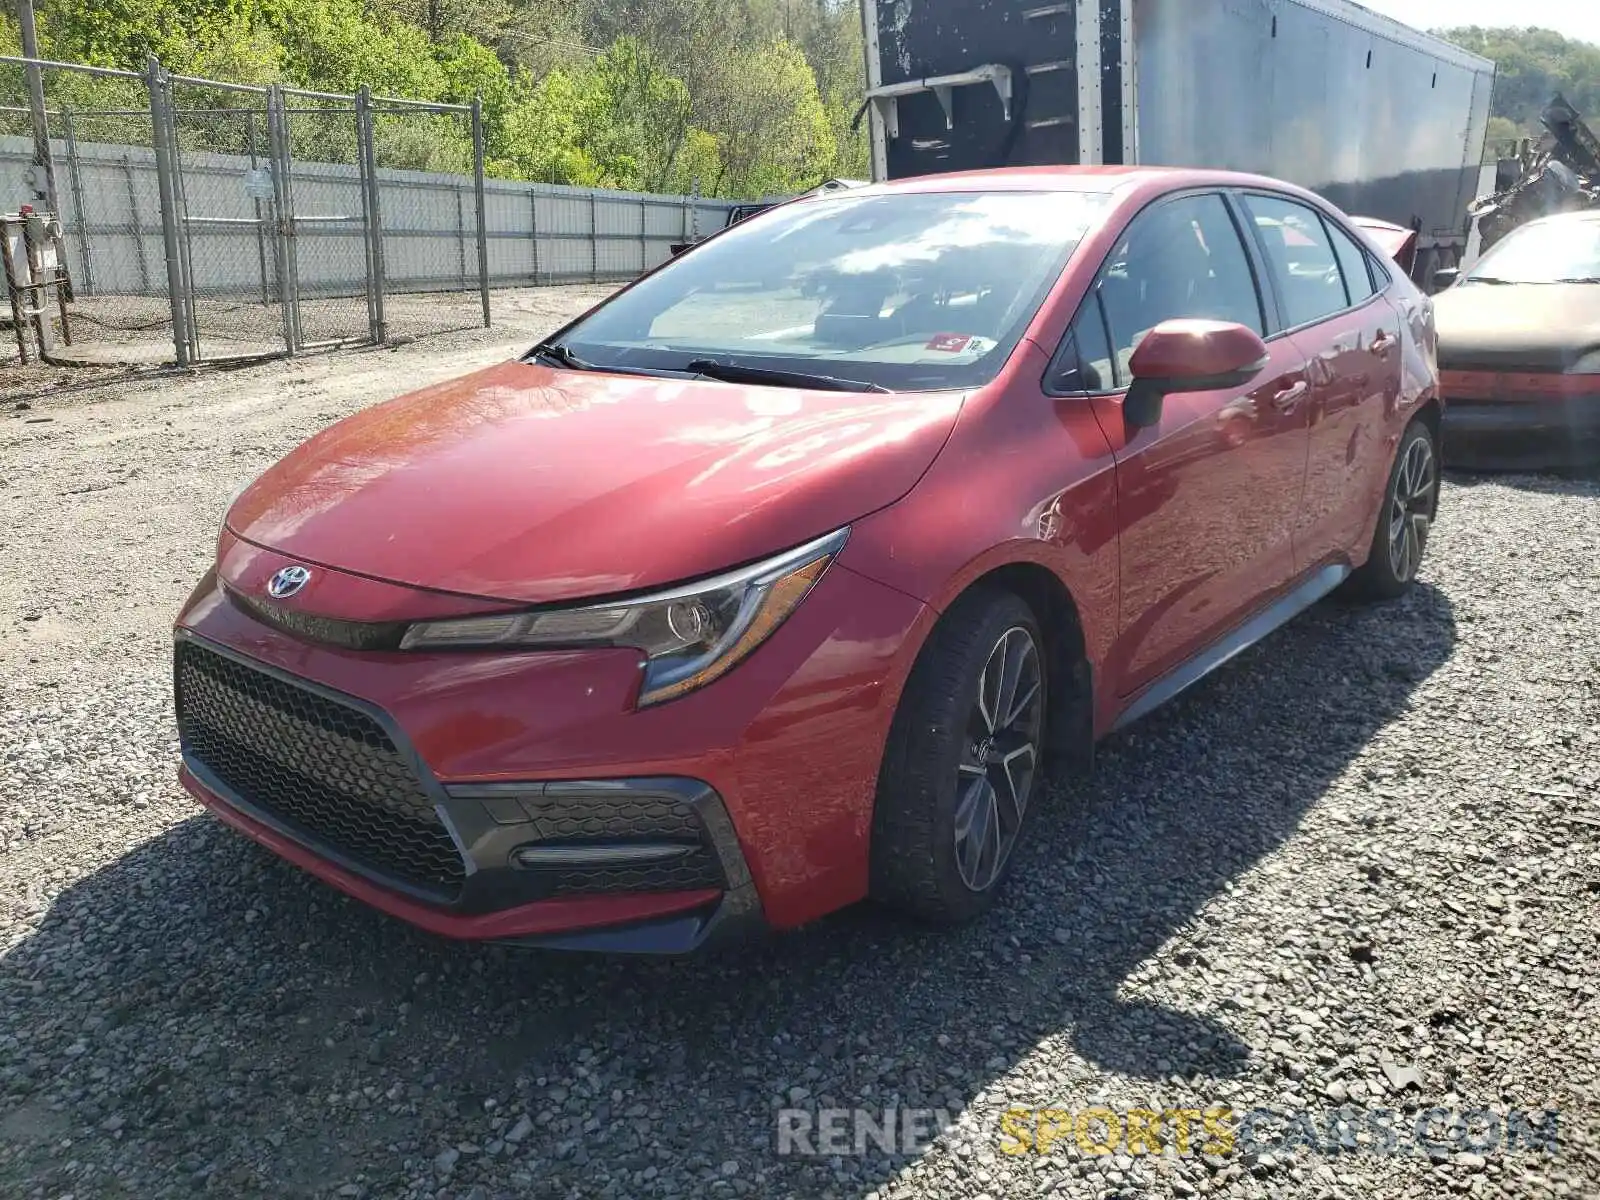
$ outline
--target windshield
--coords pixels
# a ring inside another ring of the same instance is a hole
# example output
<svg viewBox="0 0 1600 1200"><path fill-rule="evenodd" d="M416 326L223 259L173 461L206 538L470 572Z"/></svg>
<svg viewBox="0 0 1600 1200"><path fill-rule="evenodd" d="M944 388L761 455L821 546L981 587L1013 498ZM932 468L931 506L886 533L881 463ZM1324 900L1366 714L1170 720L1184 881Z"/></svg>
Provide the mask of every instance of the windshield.
<svg viewBox="0 0 1600 1200"><path fill-rule="evenodd" d="M1600 220L1566 220L1526 226L1513 232L1488 252L1468 274L1467 280L1538 284L1600 279Z"/></svg>
<svg viewBox="0 0 1600 1200"><path fill-rule="evenodd" d="M679 371L708 358L722 365L820 375L898 390L921 390L978 385L993 377L1013 349L1071 253L1110 201L1106 193L1046 192L847 194L781 207L734 226L630 289L569 329L557 340L578 362L595 367Z"/></svg>

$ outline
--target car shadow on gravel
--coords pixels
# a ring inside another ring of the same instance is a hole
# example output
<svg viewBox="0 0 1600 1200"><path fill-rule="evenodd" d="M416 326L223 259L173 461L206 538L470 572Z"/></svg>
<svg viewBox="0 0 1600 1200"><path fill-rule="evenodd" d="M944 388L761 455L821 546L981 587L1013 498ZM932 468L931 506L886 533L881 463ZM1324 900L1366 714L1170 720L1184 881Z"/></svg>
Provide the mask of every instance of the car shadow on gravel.
<svg viewBox="0 0 1600 1200"><path fill-rule="evenodd" d="M30 1039L0 1064L0 1115L45 1117L65 1099L80 1158L117 1122L115 1153L149 1170L139 1195L216 1175L224 1194L324 1195L360 1172L370 1196L479 1180L526 1195L596 1194L607 1175L629 1196L672 1182L692 1195L725 1175L789 1195L881 1185L904 1161L888 1157L837 1164L775 1155L775 1107L891 1105L959 1111L1037 1047L1052 1053L1050 1099L1092 1096L1107 1072L1151 1080L1236 1078L1254 1068L1208 975L1213 930L1205 906L1284 844L1380 729L1404 713L1456 643L1451 604L1442 591L1423 585L1399 603L1366 609L1325 602L1185 696L1103 746L1093 781L1047 800L1006 897L988 918L952 934L914 929L865 907L803 931L691 961L604 960L445 944L354 904L201 815L177 825L61 893L34 934L0 961L0 991ZM22 1157L48 1179L51 1147ZM532 1121L511 1143L521 1109ZM458 1143L481 1151L450 1160Z"/></svg>

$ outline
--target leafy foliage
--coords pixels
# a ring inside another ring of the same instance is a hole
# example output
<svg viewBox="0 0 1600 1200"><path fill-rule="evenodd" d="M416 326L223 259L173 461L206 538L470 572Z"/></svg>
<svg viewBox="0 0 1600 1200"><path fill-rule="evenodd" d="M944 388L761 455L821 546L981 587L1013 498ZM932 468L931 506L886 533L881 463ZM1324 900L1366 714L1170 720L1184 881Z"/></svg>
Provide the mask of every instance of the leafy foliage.
<svg viewBox="0 0 1600 1200"><path fill-rule="evenodd" d="M141 71L152 53L173 73L253 84L283 83L314 91L349 93L365 85L378 95L462 103L481 95L489 172L502 177L658 191L699 188L710 195L749 197L794 192L834 175L866 174L866 138L852 125L863 87L861 35L856 0L40 0L41 50L49 57ZM460 170L471 161L466 122L381 112L374 121L380 163L429 170ZM67 104L88 123L94 110L140 108L139 84L51 72L51 105ZM296 150L347 158L353 147L337 116L311 114L291 126ZM194 148L233 149L245 124L226 115L185 125L180 111L180 137ZM195 107L237 108L250 101L219 89L189 89L183 100ZM0 38L15 47L15 25L0 18Z"/></svg>
<svg viewBox="0 0 1600 1200"><path fill-rule="evenodd" d="M1600 45L1571 39L1551 30L1536 28L1486 28L1471 26L1439 31L1444 37L1469 50L1496 61L1497 71L1489 136L1491 158L1496 147L1519 138L1541 134L1540 113L1558 90L1595 126L1600 126Z"/></svg>
<svg viewBox="0 0 1600 1200"><path fill-rule="evenodd" d="M863 53L857 0L39 0L43 50L49 57L140 70L151 53L175 73L256 84L282 82L317 91L350 92L365 84L377 94L462 103L481 94L490 173L505 177L645 190L701 190L714 195L746 197L793 192L832 176L859 177L867 173L866 137L855 122L863 88ZM1600 48L1539 29L1465 27L1442 31L1446 37L1499 63L1490 146L1539 132L1539 110L1558 89L1584 113L1600 122ZM380 160L394 166L455 171L471 161L465 122L386 115L376 121ZM139 108L138 84L51 73L51 103L84 110ZM331 154L346 152L334 122L313 120L296 137L297 149L323 137ZM225 108L240 101L218 90L195 97ZM0 17L0 40L15 50L15 25Z"/></svg>

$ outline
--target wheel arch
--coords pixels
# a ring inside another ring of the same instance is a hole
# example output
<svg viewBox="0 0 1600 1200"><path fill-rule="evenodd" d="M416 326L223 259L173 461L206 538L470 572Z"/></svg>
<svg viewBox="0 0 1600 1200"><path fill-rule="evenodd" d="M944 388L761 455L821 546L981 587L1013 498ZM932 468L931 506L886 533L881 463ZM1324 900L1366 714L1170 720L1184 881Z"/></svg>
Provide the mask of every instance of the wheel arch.
<svg viewBox="0 0 1600 1200"><path fill-rule="evenodd" d="M1437 518L1439 493L1443 480L1444 454L1442 420L1443 416L1443 406L1438 395L1434 393L1418 409L1413 419L1421 422L1427 426L1432 437L1436 477L1431 517Z"/></svg>
<svg viewBox="0 0 1600 1200"><path fill-rule="evenodd" d="M1065 582L1054 572L1037 562L1016 561L990 569L967 588L991 587L1017 594L1032 610L1045 639L1052 693L1046 751L1046 770L1055 775L1085 771L1093 762L1093 677L1079 605Z"/></svg>
<svg viewBox="0 0 1600 1200"><path fill-rule="evenodd" d="M1437 449L1442 426L1442 407L1438 395L1434 394L1429 396L1415 412L1413 419L1421 420L1428 425L1434 437Z"/></svg>
<svg viewBox="0 0 1600 1200"><path fill-rule="evenodd" d="M1046 770L1057 779L1086 771L1092 765L1094 740L1094 676L1087 645L1082 608L1065 580L1047 565L1029 558L1016 557L975 566L956 580L948 596L940 598L935 616L923 626L914 649L906 657L894 703L897 710L912 672L942 623L961 601L984 590L1003 591L1017 596L1029 606L1045 639L1051 691L1050 714L1046 745Z"/></svg>

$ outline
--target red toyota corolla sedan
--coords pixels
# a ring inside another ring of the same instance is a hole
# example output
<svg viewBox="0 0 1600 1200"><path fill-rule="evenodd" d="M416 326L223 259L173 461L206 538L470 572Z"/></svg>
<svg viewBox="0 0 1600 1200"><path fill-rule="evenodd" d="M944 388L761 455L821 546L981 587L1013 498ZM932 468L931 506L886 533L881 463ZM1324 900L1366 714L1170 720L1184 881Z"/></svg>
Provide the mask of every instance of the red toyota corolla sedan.
<svg viewBox="0 0 1600 1200"><path fill-rule="evenodd" d="M1436 506L1439 408L1431 304L1348 219L1311 194L1262 177L1101 167L1011 171L920 179L794 202L728 229L625 290L517 360L380 405L325 430L259 477L230 507L215 560L176 622L175 684L185 786L226 822L356 898L443 935L593 949L683 951L739 929L792 927L869 896L936 923L968 920L991 903L1033 813L1045 770L1081 767L1094 740L1146 713L1341 584L1390 598L1413 583Z"/></svg>

